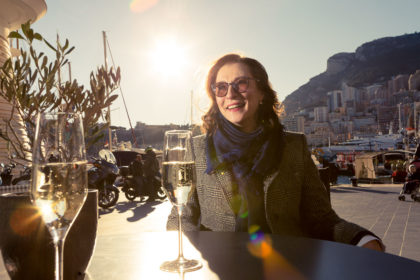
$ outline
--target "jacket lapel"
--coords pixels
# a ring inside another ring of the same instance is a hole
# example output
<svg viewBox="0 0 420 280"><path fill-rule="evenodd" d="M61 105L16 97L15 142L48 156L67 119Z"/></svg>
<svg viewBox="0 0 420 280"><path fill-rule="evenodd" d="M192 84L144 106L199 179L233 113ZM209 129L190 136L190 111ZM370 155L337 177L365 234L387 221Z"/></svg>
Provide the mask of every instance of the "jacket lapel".
<svg viewBox="0 0 420 280"><path fill-rule="evenodd" d="M227 200L231 209L235 214L236 212L234 208L234 187L231 182L234 182L233 175L230 170L216 170L215 173L216 179L218 186L222 191L226 200ZM266 197L268 189L275 177L281 172L278 170L273 173L264 179L264 198L266 204Z"/></svg>
<svg viewBox="0 0 420 280"><path fill-rule="evenodd" d="M222 191L232 210L233 212L232 204L233 196L234 198L232 182L234 182L233 176L230 170L221 170L217 169L219 170L214 171L215 173L218 185Z"/></svg>

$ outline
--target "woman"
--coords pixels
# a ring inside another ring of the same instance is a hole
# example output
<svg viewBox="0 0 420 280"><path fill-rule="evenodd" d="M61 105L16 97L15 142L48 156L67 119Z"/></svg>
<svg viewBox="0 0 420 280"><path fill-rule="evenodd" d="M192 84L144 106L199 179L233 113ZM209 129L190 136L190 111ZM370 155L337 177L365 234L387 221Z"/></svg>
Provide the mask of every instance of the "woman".
<svg viewBox="0 0 420 280"><path fill-rule="evenodd" d="M382 250L381 242L370 232L359 226L348 222L338 217L331 207L326 190L321 182L316 168L310 156L304 135L295 133L284 132L277 115L278 102L275 91L271 87L267 74L263 66L256 60L234 54L228 54L217 60L208 73L206 84L206 90L212 102L210 109L203 117L203 128L206 134L194 137L193 144L196 161L197 187L183 212L183 229L189 230L236 231L253 231L257 230L268 233L310 237L358 245L375 249ZM174 208L169 217L167 227L172 230L177 228L177 215Z"/></svg>

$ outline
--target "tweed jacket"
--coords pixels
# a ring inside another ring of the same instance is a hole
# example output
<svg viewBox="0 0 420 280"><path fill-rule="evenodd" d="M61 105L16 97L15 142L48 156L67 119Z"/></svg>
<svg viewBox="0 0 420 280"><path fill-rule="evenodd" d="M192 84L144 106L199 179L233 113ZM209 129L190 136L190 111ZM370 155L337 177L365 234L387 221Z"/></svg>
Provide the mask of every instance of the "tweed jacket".
<svg viewBox="0 0 420 280"><path fill-rule="evenodd" d="M278 169L264 178L264 201L266 218L272 233L296 236L303 236L352 244L356 244L364 234L373 234L363 228L339 218L331 206L326 189L320 179L318 171L311 158L307 147L305 135L296 133L285 132L284 136L282 157L278 159ZM196 188L183 210L182 223L184 230L189 231L201 230L224 231L235 231L235 214L232 207L234 196L232 189L232 182L233 176L230 170L217 170L210 174L205 173L206 167L206 135L201 135L193 138L193 147L195 158L195 168L197 179ZM168 230L177 229L177 209L172 209L167 225Z"/></svg>

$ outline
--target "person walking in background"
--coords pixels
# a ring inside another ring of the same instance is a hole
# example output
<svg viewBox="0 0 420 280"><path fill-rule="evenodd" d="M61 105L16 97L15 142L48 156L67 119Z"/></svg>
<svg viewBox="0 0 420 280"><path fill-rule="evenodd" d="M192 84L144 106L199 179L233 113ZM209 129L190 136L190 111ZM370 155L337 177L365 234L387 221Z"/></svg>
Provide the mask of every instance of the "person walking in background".
<svg viewBox="0 0 420 280"><path fill-rule="evenodd" d="M145 153L144 169L145 181L147 186L149 197L147 201L154 201L157 197L157 189L155 186L155 176L158 175L159 171L159 163L156 157L156 154L151 146L148 146L145 150L146 155Z"/></svg>
<svg viewBox="0 0 420 280"><path fill-rule="evenodd" d="M183 211L182 221L184 230L198 230L255 232L303 236L352 244L383 251L385 246L373 233L357 225L341 219L331 207L327 192L320 179L317 169L312 160L303 134L285 132L278 118L279 104L276 93L272 88L265 69L261 63L254 59L234 54L227 54L217 60L208 73L206 81L206 90L211 102L211 108L202 116L204 134L193 138L193 148L195 155L196 188ZM177 229L177 212L175 206L168 218L167 226L169 230Z"/></svg>

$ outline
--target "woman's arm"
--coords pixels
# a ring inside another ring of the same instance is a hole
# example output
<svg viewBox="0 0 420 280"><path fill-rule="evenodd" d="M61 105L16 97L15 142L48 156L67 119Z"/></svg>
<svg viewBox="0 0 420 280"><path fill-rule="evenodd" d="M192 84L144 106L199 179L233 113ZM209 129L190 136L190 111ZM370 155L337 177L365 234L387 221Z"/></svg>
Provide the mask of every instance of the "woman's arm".
<svg viewBox="0 0 420 280"><path fill-rule="evenodd" d="M303 140L303 145L304 177L302 187L301 214L302 220L302 224L306 231L312 236L316 238L329 240L356 245L362 237L368 234L373 235L374 234L356 224L345 221L338 216L332 208L329 200L327 191L319 177L318 171L311 158L309 150L308 151L305 137L302 134Z"/></svg>

